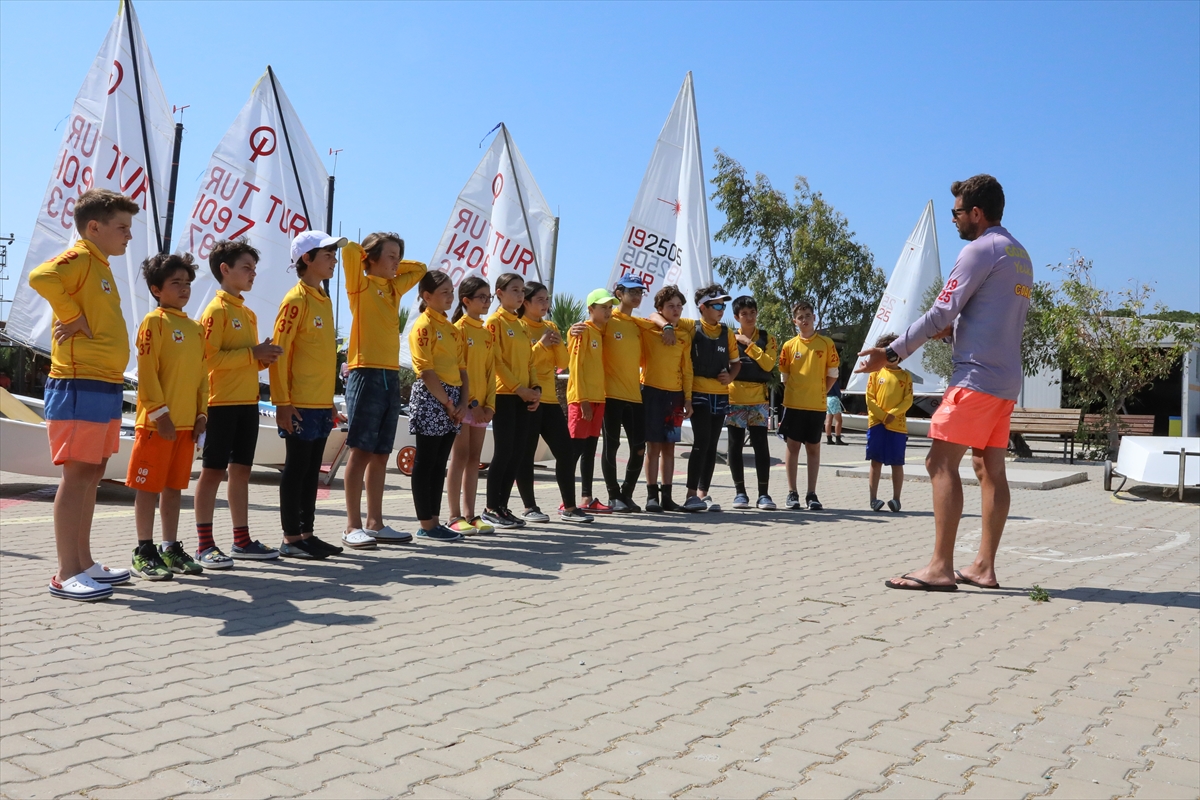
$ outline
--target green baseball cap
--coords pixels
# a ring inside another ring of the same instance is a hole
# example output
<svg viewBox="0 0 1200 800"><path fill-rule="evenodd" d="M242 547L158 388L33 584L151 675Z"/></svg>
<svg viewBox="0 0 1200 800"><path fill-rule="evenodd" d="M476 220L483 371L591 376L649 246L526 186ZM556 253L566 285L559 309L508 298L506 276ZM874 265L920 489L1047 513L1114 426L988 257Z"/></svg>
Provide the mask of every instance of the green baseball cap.
<svg viewBox="0 0 1200 800"><path fill-rule="evenodd" d="M607 290L602 288L593 290L589 293L586 299L586 304L589 308L594 305L611 305L619 303L618 299Z"/></svg>

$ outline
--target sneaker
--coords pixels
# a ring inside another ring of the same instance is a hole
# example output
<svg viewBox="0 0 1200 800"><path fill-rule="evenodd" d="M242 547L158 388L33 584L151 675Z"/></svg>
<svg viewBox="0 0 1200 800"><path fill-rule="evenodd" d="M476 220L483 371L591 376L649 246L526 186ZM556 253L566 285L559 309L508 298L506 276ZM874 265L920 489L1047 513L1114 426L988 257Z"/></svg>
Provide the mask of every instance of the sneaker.
<svg viewBox="0 0 1200 800"><path fill-rule="evenodd" d="M797 510L801 508L798 492L793 490L794 491L789 491L785 503L785 508L792 510Z"/></svg>
<svg viewBox="0 0 1200 800"><path fill-rule="evenodd" d="M777 508L775 503L769 495L764 494L758 498L756 505L757 509L762 510L776 510Z"/></svg>
<svg viewBox="0 0 1200 800"><path fill-rule="evenodd" d="M310 536L306 541L314 553L319 553L323 552L327 555L336 555L344 552L342 547L331 544L320 539L315 534Z"/></svg>
<svg viewBox="0 0 1200 800"><path fill-rule="evenodd" d="M375 549L377 546L376 538L362 528L356 528L345 532L341 535L341 539L344 545L353 549Z"/></svg>
<svg viewBox="0 0 1200 800"><path fill-rule="evenodd" d="M901 509L901 502L897 499L892 499L887 502L887 507L893 512L899 512Z"/></svg>
<svg viewBox="0 0 1200 800"><path fill-rule="evenodd" d="M112 585L100 583L85 572L74 576L64 581L60 581L57 577L52 577L48 587L51 594L60 598L81 601L92 601L110 598L113 593Z"/></svg>
<svg viewBox="0 0 1200 800"><path fill-rule="evenodd" d="M618 496L619 497L610 498L609 505L612 512L623 514L632 513L632 509L624 499Z"/></svg>
<svg viewBox="0 0 1200 800"><path fill-rule="evenodd" d="M613 511L612 507L601 502L598 498L594 498L590 503L582 507L585 511L594 514L603 514L612 513Z"/></svg>
<svg viewBox="0 0 1200 800"><path fill-rule="evenodd" d="M97 563L95 563L86 570L86 575L98 584L107 585L115 585L122 584L129 581L130 577L130 571L122 568L113 568Z"/></svg>
<svg viewBox="0 0 1200 800"><path fill-rule="evenodd" d="M642 513L642 508L635 503L628 495L622 495L622 500L629 509L628 513Z"/></svg>
<svg viewBox="0 0 1200 800"><path fill-rule="evenodd" d="M310 544L311 540L301 539L291 543L286 542L282 543L279 549L280 556L309 560L321 560L326 558L329 554L317 550Z"/></svg>
<svg viewBox="0 0 1200 800"><path fill-rule="evenodd" d="M509 522L509 527L522 528L526 526L525 520L517 517L507 508L501 512L505 520Z"/></svg>
<svg viewBox="0 0 1200 800"><path fill-rule="evenodd" d="M480 532L465 518L459 517L448 526L449 529L464 536L470 536L475 535Z"/></svg>
<svg viewBox="0 0 1200 800"><path fill-rule="evenodd" d="M722 510L721 505L712 500L711 496L707 496L703 499L709 512L719 512Z"/></svg>
<svg viewBox="0 0 1200 800"><path fill-rule="evenodd" d="M827 436L826 444L830 445L834 445L834 441L832 436Z"/></svg>
<svg viewBox="0 0 1200 800"><path fill-rule="evenodd" d="M476 516L469 521L479 534L484 535L494 534L496 530L494 526L486 522L480 517L480 516Z"/></svg>
<svg viewBox="0 0 1200 800"><path fill-rule="evenodd" d="M735 497L732 504L732 508L736 510L745 510L751 508L749 498L744 492L739 492Z"/></svg>
<svg viewBox="0 0 1200 800"><path fill-rule="evenodd" d="M822 510L823 506L819 501L816 494L811 492L806 495L805 501L807 506L807 509L811 511Z"/></svg>
<svg viewBox="0 0 1200 800"><path fill-rule="evenodd" d="M377 542L390 544L407 543L413 540L412 534L395 530L390 526L386 526L377 531L366 530L366 533L374 538Z"/></svg>
<svg viewBox="0 0 1200 800"><path fill-rule="evenodd" d="M565 522L576 523L591 523L595 521L592 515L585 512L580 508L576 508L570 511L564 510L560 512L560 519Z"/></svg>
<svg viewBox="0 0 1200 800"><path fill-rule="evenodd" d="M550 521L550 517L539 509L537 506L533 506L520 515L520 518L528 522L541 523L546 523Z"/></svg>
<svg viewBox="0 0 1200 800"><path fill-rule="evenodd" d="M681 510L688 512L703 512L708 510L708 504L700 497L693 495L686 498Z"/></svg>
<svg viewBox="0 0 1200 800"><path fill-rule="evenodd" d="M841 436L837 436L835 444L839 446L848 446L848 443L844 442Z"/></svg>
<svg viewBox="0 0 1200 800"><path fill-rule="evenodd" d="M144 579L154 581L168 580L173 578L173 572L163 561L158 549L149 541L138 545L133 551L132 564L132 573Z"/></svg>
<svg viewBox="0 0 1200 800"><path fill-rule="evenodd" d="M418 528L416 535L418 539L427 539L433 541L442 541L447 542L462 539L461 534L442 525L438 525L431 529Z"/></svg>
<svg viewBox="0 0 1200 800"><path fill-rule="evenodd" d="M657 498L650 498L647 502L645 509L649 513L659 513L663 512L663 508L660 502Z"/></svg>
<svg viewBox="0 0 1200 800"><path fill-rule="evenodd" d="M218 547L215 546L198 552L196 556L196 560L204 569L229 569L233 567L234 563L232 558L221 551Z"/></svg>
<svg viewBox="0 0 1200 800"><path fill-rule="evenodd" d="M177 541L165 548L160 545L160 556L164 564L175 574L195 575L203 572L203 567L199 564L185 551L180 543Z"/></svg>
<svg viewBox="0 0 1200 800"><path fill-rule="evenodd" d="M480 518L483 522L490 525L495 529L505 529L513 527L517 527L506 520L501 512L496 512L489 510L485 510Z"/></svg>
<svg viewBox="0 0 1200 800"><path fill-rule="evenodd" d="M280 557L281 551L264 545L260 541L256 540L244 547L240 547L235 544L231 549L231 553L234 559L259 560L272 560Z"/></svg>
<svg viewBox="0 0 1200 800"><path fill-rule="evenodd" d="M870 501L870 506L871 510L877 512L881 511L884 506L884 502L878 499L874 499Z"/></svg>

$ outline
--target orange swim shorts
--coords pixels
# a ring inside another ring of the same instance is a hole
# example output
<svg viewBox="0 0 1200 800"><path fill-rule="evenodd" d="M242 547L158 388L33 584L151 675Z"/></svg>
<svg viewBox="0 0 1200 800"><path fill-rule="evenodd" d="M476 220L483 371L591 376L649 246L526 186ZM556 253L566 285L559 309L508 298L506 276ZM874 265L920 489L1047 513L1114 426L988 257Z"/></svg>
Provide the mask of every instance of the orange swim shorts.
<svg viewBox="0 0 1200 800"><path fill-rule="evenodd" d="M195 454L195 446L191 430L176 430L175 441L167 441L155 430L140 428L136 432L136 437L129 464L126 485L137 490L157 494L165 488L184 490L188 488Z"/></svg>
<svg viewBox="0 0 1200 800"><path fill-rule="evenodd" d="M1008 448L1011 414L1016 402L962 387L950 387L945 393L941 403L931 419L930 438L976 448Z"/></svg>

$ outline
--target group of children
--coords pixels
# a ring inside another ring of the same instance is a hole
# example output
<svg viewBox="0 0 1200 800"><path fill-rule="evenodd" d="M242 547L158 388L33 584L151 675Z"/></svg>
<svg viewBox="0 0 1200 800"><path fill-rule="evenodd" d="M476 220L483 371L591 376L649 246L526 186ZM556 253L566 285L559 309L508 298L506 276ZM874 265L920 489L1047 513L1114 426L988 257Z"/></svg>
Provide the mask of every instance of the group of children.
<svg viewBox="0 0 1200 800"><path fill-rule="evenodd" d="M736 328L721 322L731 297L717 284L695 292L698 320L682 317L687 300L675 285L657 291L652 315L635 317L646 287L632 275L587 295L587 318L563 334L548 317L548 288L511 272L497 276L493 290L485 278L470 276L455 287L449 275L404 258L404 241L394 233L373 233L360 244L317 231L301 232L291 243L291 262L299 281L283 298L270 336L259 342L257 320L243 300L254 284L260 254L244 240L216 242L207 261L220 289L196 322L185 313L197 267L189 254L159 254L143 262L142 273L158 307L144 317L136 335L138 378L136 437L125 482L135 490L136 543L130 570L101 565L91 557L89 535L98 482L118 445L124 372L130 356L127 332L108 258L124 254L138 204L116 192L92 189L74 206L79 242L32 272L29 283L50 303L54 316L51 374L46 387L46 417L52 455L63 471L54 512L59 565L49 589L56 597L101 600L133 573L149 581L233 566L235 560L322 559L344 551L413 540L383 521L385 474L400 415L400 302L416 286L420 313L408 335L414 381L407 422L416 444L411 483L419 537L442 542L551 519L537 504L532 470L540 439L554 456L562 522L591 523L597 513L640 513L634 494L645 463L647 512L720 510L709 493L722 429L727 427L735 509L776 509L769 493L768 388L777 365L785 386L779 434L786 440L787 509L802 508L796 483L799 452L805 449L808 467L804 508L820 510L816 486L827 393L836 382L839 362L833 340L816 333L813 306L801 301L792 311L799 334L779 348L775 337L757 327L757 303L746 295L731 302ZM332 300L323 287L336 269L339 248L352 317L347 358L346 524L337 545L316 536L315 507L323 452L338 415L334 400L337 344ZM250 537L247 489L259 430L259 373L265 369L286 454L278 491L282 542L277 549ZM893 511L898 511L911 380L899 367L873 374L867 390L872 509L882 465L893 465ZM197 540L194 558L180 542L178 513L198 446L203 454L194 500ZM681 503L673 498L674 449L689 418L694 439ZM215 497L224 480L234 533L228 555L213 539ZM476 509L478 467L489 424L494 443L482 512ZM747 435L755 456L757 499L751 504L741 459ZM599 440L607 504L594 493L594 456ZM556 374L568 369L566 414L557 400ZM622 430L630 448L623 477L616 468ZM156 545L153 534L156 505L163 537ZM445 525L440 514L447 482L450 492ZM509 508L515 484L523 510Z"/></svg>

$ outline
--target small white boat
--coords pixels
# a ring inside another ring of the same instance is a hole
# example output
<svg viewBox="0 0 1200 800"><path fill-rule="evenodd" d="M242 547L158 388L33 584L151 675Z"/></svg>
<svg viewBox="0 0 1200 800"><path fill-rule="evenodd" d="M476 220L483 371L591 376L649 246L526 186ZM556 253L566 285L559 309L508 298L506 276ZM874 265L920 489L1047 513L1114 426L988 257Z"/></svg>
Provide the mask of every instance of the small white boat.
<svg viewBox="0 0 1200 800"><path fill-rule="evenodd" d="M923 418L906 418L908 436L929 437L930 420ZM844 430L848 430L864 432L868 429L868 415L844 414L842 416Z"/></svg>

